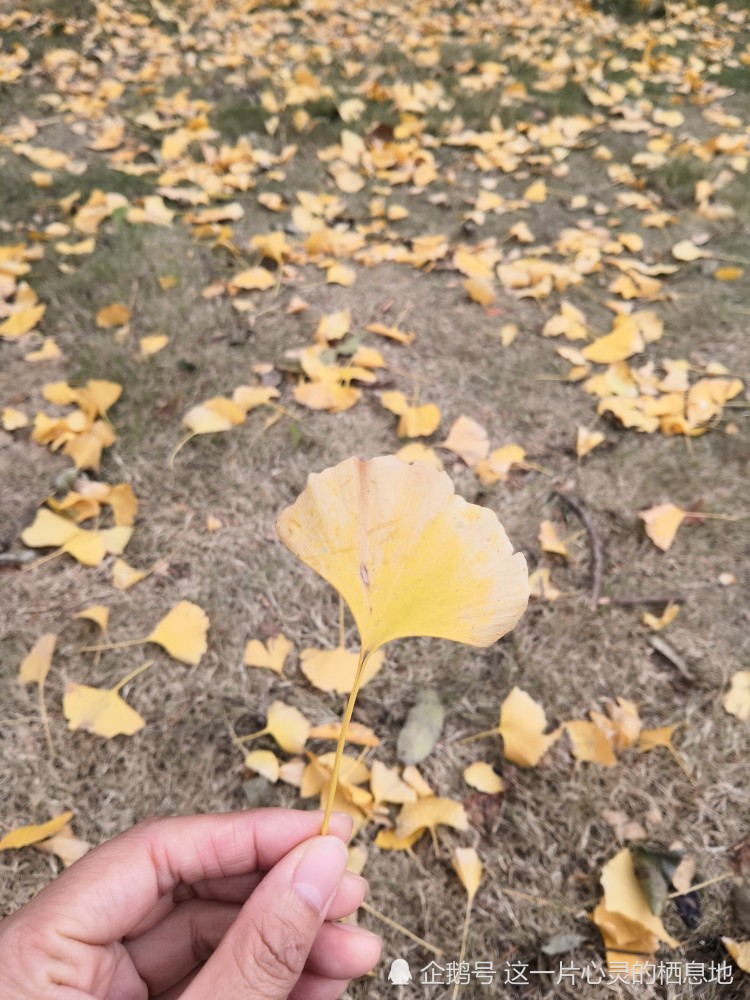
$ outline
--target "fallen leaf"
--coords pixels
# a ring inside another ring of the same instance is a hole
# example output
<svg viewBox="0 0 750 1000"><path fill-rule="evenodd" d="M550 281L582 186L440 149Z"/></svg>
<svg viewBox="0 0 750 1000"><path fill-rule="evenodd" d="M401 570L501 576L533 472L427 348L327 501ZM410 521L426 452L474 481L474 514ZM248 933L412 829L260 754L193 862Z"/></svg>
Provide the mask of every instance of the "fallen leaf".
<svg viewBox="0 0 750 1000"><path fill-rule="evenodd" d="M441 443L440 447L447 449L460 457L469 468L473 468L481 461L487 458L490 446L488 434L484 428L470 417L461 414L452 426L446 440Z"/></svg>
<svg viewBox="0 0 750 1000"><path fill-rule="evenodd" d="M243 661L245 666L270 669L280 675L283 674L283 668L287 657L293 648L293 644L280 632L270 638L265 645L256 639L251 640L246 644Z"/></svg>
<svg viewBox="0 0 750 1000"><path fill-rule="evenodd" d="M389 768L379 761L374 761L372 767L370 778L370 788L375 802L385 802L399 804L417 801L416 791L402 780L396 769Z"/></svg>
<svg viewBox="0 0 750 1000"><path fill-rule="evenodd" d="M743 722L750 722L750 671L738 671L732 676L729 689L723 698L722 702L725 710Z"/></svg>
<svg viewBox="0 0 750 1000"><path fill-rule="evenodd" d="M505 786L502 780L489 763L481 762L476 762L464 768L463 777L467 784L486 794L498 794L504 791Z"/></svg>
<svg viewBox="0 0 750 1000"><path fill-rule="evenodd" d="M245 767L249 770L255 771L270 782L275 784L279 780L280 765L279 760L273 752L268 750L255 750L247 754L244 761Z"/></svg>
<svg viewBox="0 0 750 1000"><path fill-rule="evenodd" d="M359 654L340 646L330 650L307 648L300 652L300 668L312 685L320 690L342 694L349 694L354 686L359 660ZM384 654L379 651L369 657L360 681L360 686L366 685L380 670L384 661Z"/></svg>
<svg viewBox="0 0 750 1000"><path fill-rule="evenodd" d="M630 850L625 847L603 867L601 877L601 883L604 890L604 906L609 913L618 914L641 927L645 933L652 934L659 940L674 948L679 944L665 929L660 917L652 912L647 899L637 879Z"/></svg>
<svg viewBox="0 0 750 1000"><path fill-rule="evenodd" d="M474 848L457 847L454 851L452 859L452 864L457 875L467 893L469 904L473 901L480 884L482 876L482 865L478 855Z"/></svg>
<svg viewBox="0 0 750 1000"><path fill-rule="evenodd" d="M92 844L75 836L70 825L66 824L60 831L50 838L34 845L40 851L57 856L62 862L64 867L69 867L91 850Z"/></svg>
<svg viewBox="0 0 750 1000"><path fill-rule="evenodd" d="M501 705L498 731L503 739L503 754L509 760L522 767L534 767L559 737L561 730L556 730L548 734L543 734L547 724L544 709L521 689L515 686Z"/></svg>
<svg viewBox="0 0 750 1000"><path fill-rule="evenodd" d="M96 326L102 329L108 329L125 325L131 318L131 311L129 307L122 303L116 302L99 310L96 315Z"/></svg>
<svg viewBox="0 0 750 1000"><path fill-rule="evenodd" d="M663 551L667 551L671 546L679 528L688 513L672 503L666 503L639 512L639 516L644 522L646 533L653 543Z"/></svg>
<svg viewBox="0 0 750 1000"><path fill-rule="evenodd" d="M642 622L655 631L660 631L674 621L678 615L681 608L677 603L669 602L665 608L661 616L656 616L646 611L642 617Z"/></svg>
<svg viewBox="0 0 750 1000"><path fill-rule="evenodd" d="M461 831L466 831L469 827L468 820L463 805L459 802L446 798L420 798L415 802L405 804L399 813L396 824L395 835L400 839L408 838L417 833L422 833L428 829L433 830L439 825L446 825Z"/></svg>
<svg viewBox="0 0 750 1000"><path fill-rule="evenodd" d="M564 723L564 727L571 741L573 755L579 760L586 762L593 762L605 767L613 767L618 763L611 745L602 729L593 722L585 720L578 720Z"/></svg>
<svg viewBox="0 0 750 1000"><path fill-rule="evenodd" d="M421 692L417 701L408 712L406 720L398 736L397 749L398 759L408 766L419 763L431 753L442 731L445 709L437 693L428 687Z"/></svg>
<svg viewBox="0 0 750 1000"><path fill-rule="evenodd" d="M746 973L750 973L750 940L742 941L737 941L727 937L722 937L722 942L730 955L740 969Z"/></svg>
<svg viewBox="0 0 750 1000"><path fill-rule="evenodd" d="M44 685L51 663L57 639L56 633L46 633L39 638L32 649L22 661L19 674L19 681L23 684L35 683L41 686Z"/></svg>
<svg viewBox="0 0 750 1000"><path fill-rule="evenodd" d="M300 753L303 749L311 728L309 722L299 710L280 701L274 701L268 708L266 723L266 730L276 741L283 750L290 753Z"/></svg>
<svg viewBox="0 0 750 1000"><path fill-rule="evenodd" d="M570 556L566 543L559 538L555 525L550 520L544 520L540 525L538 537L542 550L546 552L559 555L569 560Z"/></svg>
<svg viewBox="0 0 750 1000"><path fill-rule="evenodd" d="M206 635L209 625L208 617L200 607L189 601L180 601L157 625L145 640L161 645L173 658L192 665L198 665L207 648Z"/></svg>
<svg viewBox="0 0 750 1000"><path fill-rule="evenodd" d="M59 815L43 824L23 826L7 833L0 839L0 850L16 849L36 844L53 836L66 826L73 817L73 812L69 811Z"/></svg>

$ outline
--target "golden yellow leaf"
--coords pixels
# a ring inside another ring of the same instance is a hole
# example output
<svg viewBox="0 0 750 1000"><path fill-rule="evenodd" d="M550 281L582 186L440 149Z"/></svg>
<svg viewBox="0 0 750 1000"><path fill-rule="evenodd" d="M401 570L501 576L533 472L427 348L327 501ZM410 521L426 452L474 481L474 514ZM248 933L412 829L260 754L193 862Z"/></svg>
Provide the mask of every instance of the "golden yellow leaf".
<svg viewBox="0 0 750 1000"><path fill-rule="evenodd" d="M577 429L576 446L576 453L579 458L583 457L599 445L605 440L605 435L598 431L590 431L583 426L578 425Z"/></svg>
<svg viewBox="0 0 750 1000"><path fill-rule="evenodd" d="M392 639L410 636L430 636L482 646L489 645L516 625L528 602L528 580L525 560L511 545L494 512L468 503L456 496L450 478L422 463L408 465L393 457L381 457L365 462L353 458L308 479L308 485L294 505L281 513L276 526L282 541L305 563L337 589L352 611L364 648L369 654Z"/></svg>
<svg viewBox="0 0 750 1000"><path fill-rule="evenodd" d="M365 329L369 332L391 339L403 344L410 344L415 338L415 334L411 332L404 332L396 327L392 327L379 323L370 323Z"/></svg>
<svg viewBox="0 0 750 1000"><path fill-rule="evenodd" d="M471 418L461 414L452 426L447 439L439 446L449 450L460 457L469 468L473 468L481 461L487 458L490 446L487 431L479 424Z"/></svg>
<svg viewBox="0 0 750 1000"><path fill-rule="evenodd" d="M46 853L55 855L60 859L65 867L69 867L91 850L92 844L74 836L70 823L66 824L60 831L50 838L35 844L36 849Z"/></svg>
<svg viewBox="0 0 750 1000"><path fill-rule="evenodd" d="M490 305L496 300L496 293L490 281L482 278L468 278L463 281L463 287L467 294L473 301L486 306Z"/></svg>
<svg viewBox="0 0 750 1000"><path fill-rule="evenodd" d="M523 463L525 456L525 450L518 445L510 444L494 450L490 454L488 458L478 463L475 469L477 475L483 485L492 485L497 482L507 480L508 474L513 467Z"/></svg>
<svg viewBox="0 0 750 1000"><path fill-rule="evenodd" d="M73 730L81 729L109 739L119 735L132 735L145 727L145 721L142 716L128 705L119 694L119 686L112 689L101 689L72 682L67 683L63 698L63 713L68 722L68 729Z"/></svg>
<svg viewBox="0 0 750 1000"><path fill-rule="evenodd" d="M158 283L162 291L166 291L178 285L180 281L179 277L177 275L169 274L159 275L157 278Z"/></svg>
<svg viewBox="0 0 750 1000"><path fill-rule="evenodd" d="M322 315L315 332L315 340L319 343L326 343L338 340L342 338L349 332L351 325L351 309L343 309L332 313ZM353 361L356 365L359 362Z"/></svg>
<svg viewBox="0 0 750 1000"><path fill-rule="evenodd" d="M161 196L152 195L144 197L142 206L134 206L129 208L126 215L127 221L132 224L148 224L166 227L171 226L176 213L168 207Z"/></svg>
<svg viewBox="0 0 750 1000"><path fill-rule="evenodd" d="M560 729L548 734L543 734L547 724L544 709L520 688L514 687L501 706L498 730L503 739L503 753L507 759L522 767L531 767L535 765L560 736Z"/></svg>
<svg viewBox="0 0 750 1000"><path fill-rule="evenodd" d="M140 353L142 357L148 357L159 352L168 344L169 338L166 334L160 333L149 335L140 338L139 343Z"/></svg>
<svg viewBox="0 0 750 1000"><path fill-rule="evenodd" d="M265 778L270 782L275 784L279 780L280 766L279 760L273 752L268 750L255 750L246 755L244 762L246 768L255 772Z"/></svg>
<svg viewBox="0 0 750 1000"><path fill-rule="evenodd" d="M430 797L435 794L429 785L422 776L415 765L407 765L402 772L402 779L415 790L419 798Z"/></svg>
<svg viewBox="0 0 750 1000"><path fill-rule="evenodd" d="M57 636L53 633L46 633L39 638L32 649L22 661L19 674L19 681L24 684L35 683L41 686L45 682L51 663L56 643Z"/></svg>
<svg viewBox="0 0 750 1000"><path fill-rule="evenodd" d="M350 693L354 685L360 654L348 651L340 646L331 650L309 648L303 649L300 655L300 668L311 684L320 690L345 694ZM367 684L380 670L384 661L384 654L378 650L369 657L361 678L360 686Z"/></svg>
<svg viewBox="0 0 750 1000"><path fill-rule="evenodd" d="M727 282L739 280L744 275L744 269L739 267L720 267L714 272L714 276L718 281Z"/></svg>
<svg viewBox="0 0 750 1000"><path fill-rule="evenodd" d="M470 826L462 803L447 798L420 798L416 802L406 803L400 811L396 823L395 831L396 837L402 840L429 829L433 830L439 825L446 825L461 831L466 831Z"/></svg>
<svg viewBox="0 0 750 1000"><path fill-rule="evenodd" d="M73 615L77 619L84 619L92 621L98 626L102 633L106 632L108 626L109 612L108 606L100 605L92 605Z"/></svg>
<svg viewBox="0 0 750 1000"><path fill-rule="evenodd" d="M115 524L119 527L133 525L137 514L138 502L130 484L122 483L112 487L109 491L106 501L112 508Z"/></svg>
<svg viewBox="0 0 750 1000"><path fill-rule="evenodd" d="M55 249L62 254L81 256L90 254L94 252L96 245L95 237L91 236L79 241L73 243L65 241L61 241L55 244Z"/></svg>
<svg viewBox="0 0 750 1000"><path fill-rule="evenodd" d="M87 144L88 148L95 151L110 151L115 149L122 144L124 137L124 124L121 122L114 121L106 123L95 139Z"/></svg>
<svg viewBox="0 0 750 1000"><path fill-rule="evenodd" d="M370 788L375 802L384 802L400 804L417 801L417 795L414 789L402 780L396 769L386 767L381 761L373 761L370 777Z"/></svg>
<svg viewBox="0 0 750 1000"><path fill-rule="evenodd" d="M29 418L21 411L11 407L5 407L2 411L2 426L4 430L10 432L27 426L29 422Z"/></svg>
<svg viewBox="0 0 750 1000"><path fill-rule="evenodd" d="M647 752L658 747L663 747L673 751L672 737L679 724L648 730L641 730L639 737L639 744L638 748L640 752Z"/></svg>
<svg viewBox="0 0 750 1000"><path fill-rule="evenodd" d="M742 941L737 941L727 937L722 937L722 942L730 955L739 968L746 973L750 973L750 940Z"/></svg>
<svg viewBox="0 0 750 1000"><path fill-rule="evenodd" d="M639 517L643 520L646 533L653 543L663 551L667 551L671 546L678 530L688 512L670 503L666 503L639 512Z"/></svg>
<svg viewBox="0 0 750 1000"><path fill-rule="evenodd" d="M269 386L239 386L233 391L232 400L235 403L246 413L262 405L268 404L271 400L279 397L279 391L275 387Z"/></svg>
<svg viewBox="0 0 750 1000"><path fill-rule="evenodd" d="M131 566L121 559L116 559L113 566L113 584L116 589L121 590L127 589L139 582L146 577L147 572L138 570Z"/></svg>
<svg viewBox="0 0 750 1000"><path fill-rule="evenodd" d="M43 304L20 310L0 324L0 336L10 340L21 337L33 330L46 311L46 305Z"/></svg>
<svg viewBox="0 0 750 1000"><path fill-rule="evenodd" d="M736 672L732 677L729 689L723 698L723 705L726 711L744 722L750 721L750 670Z"/></svg>
<svg viewBox="0 0 750 1000"><path fill-rule="evenodd" d="M116 302L99 310L96 315L96 324L98 328L106 329L121 326L129 322L131 315L131 311L129 307L122 303Z"/></svg>
<svg viewBox="0 0 750 1000"><path fill-rule="evenodd" d="M146 640L160 645L175 659L193 665L198 665L207 648L206 635L209 625L209 619L203 609L190 601L180 601L156 626Z"/></svg>
<svg viewBox="0 0 750 1000"><path fill-rule="evenodd" d="M243 662L246 666L269 669L281 675L287 657L293 648L293 644L281 633L270 637L266 645L255 639L251 640L246 644Z"/></svg>
<svg viewBox="0 0 750 1000"><path fill-rule="evenodd" d="M701 249L688 239L679 242L672 247L672 254L674 258L682 262L692 262L699 259L712 257L711 253Z"/></svg>
<svg viewBox="0 0 750 1000"><path fill-rule="evenodd" d="M553 601L557 599L561 596L561 591L552 584L550 570L548 567L541 567L530 574L529 578L530 596L540 600Z"/></svg>
<svg viewBox="0 0 750 1000"><path fill-rule="evenodd" d="M326 280L328 284L335 284L350 288L356 281L356 270L339 263L335 263L328 268L326 272Z"/></svg>
<svg viewBox="0 0 750 1000"><path fill-rule="evenodd" d="M605 767L614 767L617 762L612 746L603 730L593 722L585 720L579 720L563 723L571 742L573 755L579 760L587 762L593 762Z"/></svg>
<svg viewBox="0 0 750 1000"><path fill-rule="evenodd" d="M235 402L225 397L216 397L192 408L183 418L183 422L195 435L225 431L244 422L246 414L243 408Z"/></svg>
<svg viewBox="0 0 750 1000"><path fill-rule="evenodd" d="M297 402L313 410L327 410L333 413L343 412L355 405L361 396L361 390L350 386L341 385L331 382L304 382L294 387L294 397Z"/></svg>
<svg viewBox="0 0 750 1000"><path fill-rule="evenodd" d="M421 828L412 833L407 837L399 837L395 830L381 829L377 834L374 842L376 847L382 850L407 851L416 843L425 832L425 828Z"/></svg>
<svg viewBox="0 0 750 1000"><path fill-rule="evenodd" d="M545 181L540 179L529 186L525 191L523 197L528 201L534 203L542 203L546 201L547 197L547 187Z"/></svg>
<svg viewBox="0 0 750 1000"><path fill-rule="evenodd" d="M395 453L395 457L402 461L409 463L416 462L422 462L439 471L443 471L443 464L434 449L418 441L414 441L405 445Z"/></svg>
<svg viewBox="0 0 750 1000"><path fill-rule="evenodd" d="M73 811L68 811L44 823L37 825L29 825L15 829L5 834L0 841L0 850L15 849L36 844L57 834L73 817Z"/></svg>
<svg viewBox="0 0 750 1000"><path fill-rule="evenodd" d="M371 747L376 747L380 744L380 740L370 728L360 723L350 721L346 734L346 742ZM339 720L315 726L310 729L309 735L310 739L317 739L337 741L341 734L342 724Z"/></svg>
<svg viewBox="0 0 750 1000"><path fill-rule="evenodd" d="M489 763L483 762L476 762L467 766L463 772L464 781L472 787L486 794L498 794L504 791L505 786L502 780Z"/></svg>
<svg viewBox="0 0 750 1000"><path fill-rule="evenodd" d="M267 268L260 266L256 266L238 273L229 281L228 286L230 290L258 290L262 291L272 288L277 284L277 280L271 272Z"/></svg>
<svg viewBox="0 0 750 1000"><path fill-rule="evenodd" d="M619 976L624 974L629 979L637 979L642 982L646 969L653 964L653 958L658 946L658 938L638 922L630 920L621 914L608 911L602 901L593 912L591 918L601 934L605 945L607 962L612 972L616 968Z"/></svg>
<svg viewBox="0 0 750 1000"><path fill-rule="evenodd" d="M645 612L642 617L642 622L655 631L660 631L674 621L678 615L681 607L677 604L671 602L668 603L661 616L656 616L649 612Z"/></svg>
<svg viewBox="0 0 750 1000"><path fill-rule="evenodd" d="M46 337L43 341L42 347L36 350L31 351L24 355L24 360L31 363L41 362L56 359L62 357L62 353L54 337Z"/></svg>
<svg viewBox="0 0 750 1000"><path fill-rule="evenodd" d="M585 359L596 363L609 364L623 360L643 350L644 342L642 335L638 326L631 316L621 316L615 318L612 332L595 340L590 344L583 348L581 352Z"/></svg>
<svg viewBox="0 0 750 1000"><path fill-rule="evenodd" d="M452 862L454 869L467 893L469 902L473 900L479 887L482 876L482 865L475 848L457 847L454 851Z"/></svg>
<svg viewBox="0 0 750 1000"><path fill-rule="evenodd" d="M651 934L674 949L680 943L666 931L660 917L654 914L636 876L630 851L625 847L602 868L601 883L604 890L603 904L607 912L620 915L643 928L644 933Z"/></svg>
<svg viewBox="0 0 750 1000"><path fill-rule="evenodd" d="M542 550L553 554L557 554L567 559L570 559L570 554L564 541L559 538L555 525L550 520L544 520L540 525L538 537Z"/></svg>
<svg viewBox="0 0 750 1000"><path fill-rule="evenodd" d="M311 728L309 722L299 710L280 701L274 701L268 708L266 723L266 730L276 741L281 748L290 753L300 753L303 749Z"/></svg>

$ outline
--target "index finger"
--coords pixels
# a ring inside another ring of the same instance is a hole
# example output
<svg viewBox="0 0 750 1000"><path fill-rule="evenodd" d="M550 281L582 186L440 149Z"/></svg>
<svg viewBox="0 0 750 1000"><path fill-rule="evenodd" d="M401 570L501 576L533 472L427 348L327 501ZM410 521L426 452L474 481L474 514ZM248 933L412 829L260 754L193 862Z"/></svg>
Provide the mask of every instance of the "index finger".
<svg viewBox="0 0 750 1000"><path fill-rule="evenodd" d="M156 906L159 900L181 883L189 885L211 879L230 877L270 869L295 846L320 833L323 812L273 808L231 813L149 819L90 852L35 897L21 912L34 921L37 929L47 928L87 944L102 945L122 938ZM351 832L351 820L342 814L333 817L329 833L346 841Z"/></svg>

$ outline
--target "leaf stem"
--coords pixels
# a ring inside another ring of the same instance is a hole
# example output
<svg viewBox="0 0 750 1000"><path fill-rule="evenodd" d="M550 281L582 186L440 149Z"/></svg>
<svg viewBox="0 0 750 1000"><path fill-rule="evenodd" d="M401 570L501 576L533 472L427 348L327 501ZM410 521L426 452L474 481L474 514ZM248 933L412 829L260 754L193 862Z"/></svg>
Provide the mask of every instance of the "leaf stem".
<svg viewBox="0 0 750 1000"><path fill-rule="evenodd" d="M364 669L371 651L361 649L353 686L347 703L337 744L326 806L321 831L321 835L327 834L333 807L348 727L351 720L356 697L362 682Z"/></svg>
<svg viewBox="0 0 750 1000"><path fill-rule="evenodd" d="M45 683L42 679L38 684L40 714L51 759L54 757L54 751L50 726L44 698L44 687Z"/></svg>
<svg viewBox="0 0 750 1000"><path fill-rule="evenodd" d="M238 743L243 744L259 737L269 732L268 727L265 727L251 734L247 734L241 737L236 737Z"/></svg>
<svg viewBox="0 0 750 1000"><path fill-rule="evenodd" d="M125 676L111 691L118 692L130 681L154 665L154 660L146 661L146 662Z"/></svg>
<svg viewBox="0 0 750 1000"><path fill-rule="evenodd" d="M457 741L457 745L463 745L498 733L499 731L498 726L469 736Z"/></svg>
<svg viewBox="0 0 750 1000"><path fill-rule="evenodd" d="M725 872L725 873L689 887L689 889L681 891L676 891L669 894L667 898L671 899L680 897L733 877L733 872Z"/></svg>
<svg viewBox="0 0 750 1000"><path fill-rule="evenodd" d="M105 650L109 650L125 648L137 645L141 645L150 641L148 637L128 640L124 640L116 643L110 643L80 648L78 652L97 652Z"/></svg>
<svg viewBox="0 0 750 1000"><path fill-rule="evenodd" d="M434 954L440 956L444 954L443 950L431 944L418 936L408 929L391 918L372 907L365 900L360 904L360 908L388 926L398 931Z"/></svg>
<svg viewBox="0 0 750 1000"><path fill-rule="evenodd" d="M471 911L473 900L473 896L468 895L464 922L458 966L458 972L452 995L451 1000L456 1000L460 984L460 973L466 952L469 928Z"/></svg>

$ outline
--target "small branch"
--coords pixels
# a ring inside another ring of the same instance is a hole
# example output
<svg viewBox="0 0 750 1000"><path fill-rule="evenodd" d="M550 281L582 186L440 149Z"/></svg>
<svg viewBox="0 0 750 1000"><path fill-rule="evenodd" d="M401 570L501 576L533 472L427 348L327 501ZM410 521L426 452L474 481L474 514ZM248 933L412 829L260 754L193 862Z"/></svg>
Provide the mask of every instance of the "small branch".
<svg viewBox="0 0 750 1000"><path fill-rule="evenodd" d="M601 543L590 515L586 509L580 502L564 491L553 490L553 494L564 501L578 517L584 525L588 534L591 548L592 566L591 600L592 610L596 611L599 605L601 593L603 570L603 553Z"/></svg>
<svg viewBox="0 0 750 1000"><path fill-rule="evenodd" d="M733 872L727 872L720 875L697 884L690 886L687 890L672 892L667 898L672 899L687 895L691 893L733 877Z"/></svg>
<svg viewBox="0 0 750 1000"><path fill-rule="evenodd" d="M427 950L439 956L444 954L443 950L433 945L421 938L405 927L379 911L375 909L365 901L360 904L360 908L385 924L403 934Z"/></svg>
<svg viewBox="0 0 750 1000"><path fill-rule="evenodd" d="M653 605L683 604L687 603L687 597L679 594L666 594L668 595L645 596L627 596L629 595L605 597L599 599L599 606L613 605L626 607L630 606Z"/></svg>

